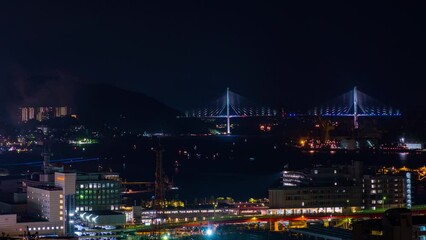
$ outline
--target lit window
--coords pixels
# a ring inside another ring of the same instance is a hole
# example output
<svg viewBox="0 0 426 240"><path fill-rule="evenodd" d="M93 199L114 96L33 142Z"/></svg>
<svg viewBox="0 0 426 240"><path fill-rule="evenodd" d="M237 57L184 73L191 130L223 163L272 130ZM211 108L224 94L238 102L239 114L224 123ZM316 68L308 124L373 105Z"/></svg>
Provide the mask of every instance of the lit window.
<svg viewBox="0 0 426 240"><path fill-rule="evenodd" d="M60 200L60 204L63 204L63 200Z"/></svg>
<svg viewBox="0 0 426 240"><path fill-rule="evenodd" d="M62 221L63 219L62 215L59 219Z"/></svg>
<svg viewBox="0 0 426 240"><path fill-rule="evenodd" d="M337 170L334 170L334 174L337 174Z"/></svg>

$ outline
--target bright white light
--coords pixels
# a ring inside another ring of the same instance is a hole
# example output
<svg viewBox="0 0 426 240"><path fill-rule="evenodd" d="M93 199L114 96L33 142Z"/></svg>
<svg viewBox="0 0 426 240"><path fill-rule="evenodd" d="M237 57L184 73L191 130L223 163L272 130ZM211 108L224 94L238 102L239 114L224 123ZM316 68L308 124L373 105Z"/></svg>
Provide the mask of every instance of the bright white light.
<svg viewBox="0 0 426 240"><path fill-rule="evenodd" d="M207 229L206 231L206 235L209 236L211 236L213 233L212 229Z"/></svg>

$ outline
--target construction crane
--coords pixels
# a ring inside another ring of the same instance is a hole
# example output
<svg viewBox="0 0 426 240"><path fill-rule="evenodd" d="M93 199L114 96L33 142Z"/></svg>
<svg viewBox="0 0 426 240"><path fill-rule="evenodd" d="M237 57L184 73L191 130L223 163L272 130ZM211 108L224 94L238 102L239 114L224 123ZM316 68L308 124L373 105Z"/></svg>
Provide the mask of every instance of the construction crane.
<svg viewBox="0 0 426 240"><path fill-rule="evenodd" d="M165 199L164 195L165 193L164 181L163 166L162 168L163 162L162 155L164 151L164 147L160 146L156 148L153 148L153 152L154 150L156 154L156 169L155 174L154 189L155 193L154 198L154 202L153 207L157 209L157 210L161 209Z"/></svg>

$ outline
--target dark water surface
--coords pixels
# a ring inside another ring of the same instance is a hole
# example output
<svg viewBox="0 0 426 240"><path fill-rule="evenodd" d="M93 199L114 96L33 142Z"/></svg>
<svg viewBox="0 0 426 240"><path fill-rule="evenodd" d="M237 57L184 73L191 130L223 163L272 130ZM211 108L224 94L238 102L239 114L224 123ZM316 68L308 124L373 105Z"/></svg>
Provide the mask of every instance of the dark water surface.
<svg viewBox="0 0 426 240"><path fill-rule="evenodd" d="M363 161L365 168L377 166L405 166L412 168L426 165L426 154L378 153L367 151L356 152L314 153L304 152L284 146L284 142L280 137L261 135L259 136L216 136L194 137L164 137L159 140L164 149L163 164L166 176L180 189L174 192L179 198L188 200L224 196L230 196L238 200L246 200L251 197L258 198L267 197L267 188L279 181L280 173L286 164L292 170L310 169L313 165L349 164L353 161ZM99 170L119 172L122 178L128 181L154 181L155 163L155 154L151 148L159 142L151 138L121 138L121 139L89 146L74 148L68 146L54 145L52 149L53 154L52 159L73 158L91 158L96 157L100 160L75 163L67 163L65 167L86 171L95 171ZM10 173L16 173L40 169L38 165L26 163L41 161L40 153L23 153L19 154L6 154L0 155L0 167L9 169ZM414 186L414 191L419 196L425 195L422 182ZM420 204L422 197L418 197L414 200Z"/></svg>

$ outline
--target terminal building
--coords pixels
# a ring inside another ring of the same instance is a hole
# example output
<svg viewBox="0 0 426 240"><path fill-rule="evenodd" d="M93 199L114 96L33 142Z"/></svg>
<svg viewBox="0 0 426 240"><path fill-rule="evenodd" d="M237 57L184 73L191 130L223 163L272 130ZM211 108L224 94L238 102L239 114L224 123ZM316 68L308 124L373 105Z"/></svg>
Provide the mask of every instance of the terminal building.
<svg viewBox="0 0 426 240"><path fill-rule="evenodd" d="M292 171L283 171L282 178L282 185L269 189L269 207L268 214L288 215L319 214L338 214L355 212L359 210L366 209L376 210L380 208L411 207L411 177L410 173L406 173L397 175L385 174L379 174L369 175L363 174L362 165L360 162L355 162L351 165L347 166L317 167L313 168L309 173L305 173Z"/></svg>

